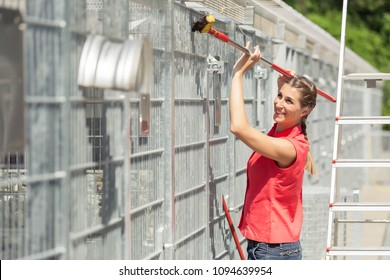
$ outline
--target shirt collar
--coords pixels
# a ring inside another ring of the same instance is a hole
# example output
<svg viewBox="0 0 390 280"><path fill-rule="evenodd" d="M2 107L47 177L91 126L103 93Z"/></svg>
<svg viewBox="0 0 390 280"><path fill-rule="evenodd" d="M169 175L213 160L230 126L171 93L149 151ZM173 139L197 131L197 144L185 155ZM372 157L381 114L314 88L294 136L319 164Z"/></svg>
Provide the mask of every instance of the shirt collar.
<svg viewBox="0 0 390 280"><path fill-rule="evenodd" d="M276 129L277 123L274 123L273 127L271 129L268 134L269 136L278 137L276 138L289 136L294 137L300 134L302 134L302 129L300 124L299 124L295 126L276 133Z"/></svg>

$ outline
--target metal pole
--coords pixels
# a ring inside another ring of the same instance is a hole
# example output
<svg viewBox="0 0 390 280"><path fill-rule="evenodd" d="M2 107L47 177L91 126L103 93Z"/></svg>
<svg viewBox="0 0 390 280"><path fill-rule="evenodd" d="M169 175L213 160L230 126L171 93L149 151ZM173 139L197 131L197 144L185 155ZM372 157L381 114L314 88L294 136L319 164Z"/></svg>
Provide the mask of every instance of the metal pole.
<svg viewBox="0 0 390 280"><path fill-rule="evenodd" d="M348 0L343 0L342 23L341 30L340 47L338 76L337 93L337 98L338 102L336 108L336 118L340 116L342 100L341 100L343 76L345 45L346 24L347 14L347 6ZM337 160L338 150L338 146L340 141L340 137L339 133L338 124L335 124L334 139L333 154L332 158L333 162L332 167L331 186L330 195L330 209L333 204L337 195L335 194L340 190L336 190L337 176L337 172L335 162ZM327 250L331 249L332 239L332 233L337 234L337 228L338 230L337 223L332 231L332 223L336 223L334 211L331 209L329 211L328 225L327 244ZM330 259L330 255L325 258ZM334 236L336 241L337 236Z"/></svg>
<svg viewBox="0 0 390 280"><path fill-rule="evenodd" d="M240 256L241 260L245 260L245 256L242 249L232 221L224 196L222 196L222 199L223 207L226 217L228 221L229 226L233 237L238 251Z"/></svg>

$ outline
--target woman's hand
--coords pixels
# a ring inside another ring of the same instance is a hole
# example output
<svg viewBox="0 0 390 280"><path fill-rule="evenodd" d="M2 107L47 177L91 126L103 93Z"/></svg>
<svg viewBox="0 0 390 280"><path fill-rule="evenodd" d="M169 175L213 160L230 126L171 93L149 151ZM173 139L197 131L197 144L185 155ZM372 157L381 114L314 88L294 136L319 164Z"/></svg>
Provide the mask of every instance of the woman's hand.
<svg viewBox="0 0 390 280"><path fill-rule="evenodd" d="M254 48L253 52L250 51L251 54L249 55L245 53L243 54L235 64L233 68L233 75L238 74L242 75L250 69L254 64L260 60L261 56L260 49L258 45L257 44ZM249 40L246 44L246 47L249 51L250 44Z"/></svg>

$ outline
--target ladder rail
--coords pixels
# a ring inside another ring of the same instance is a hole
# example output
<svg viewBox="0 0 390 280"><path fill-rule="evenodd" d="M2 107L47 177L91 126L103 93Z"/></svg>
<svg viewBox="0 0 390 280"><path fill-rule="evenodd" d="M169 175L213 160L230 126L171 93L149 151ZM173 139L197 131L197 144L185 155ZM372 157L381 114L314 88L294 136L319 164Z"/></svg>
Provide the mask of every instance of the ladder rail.
<svg viewBox="0 0 390 280"><path fill-rule="evenodd" d="M338 73L337 92L337 98L338 102L336 104L336 116L340 116L341 114L341 108L342 100L340 99L342 95L344 69L345 45L346 32L347 16L347 12L348 0L344 0L343 2L342 19L341 34L340 39L340 44L339 65Z"/></svg>
<svg viewBox="0 0 390 280"><path fill-rule="evenodd" d="M345 49L345 44L347 16L347 12L348 0L343 0L342 20L340 44L339 63L338 75L336 105L336 117L341 116L342 112L341 113L342 96L343 76ZM330 204L334 202L335 198L335 189L337 178L337 174L336 166L332 165L331 185L330 196ZM327 244L327 248L331 248L332 238L332 234L333 230L332 227L333 223L334 215L333 211L329 211L328 225ZM337 159L338 152L339 132L339 127L337 122L335 126L334 136L333 155L332 159L334 160Z"/></svg>
<svg viewBox="0 0 390 280"><path fill-rule="evenodd" d="M385 211L390 213L390 202L365 203L357 202L351 203L346 201L342 202L335 201L340 197L340 188L337 187L340 180L338 177L340 170L337 168L348 168L363 167L367 168L374 167L390 167L390 159L357 159L339 158L339 149L343 148L342 141L342 125L363 125L390 124L390 116L343 116L343 90L345 81L360 80L367 82L367 88L376 87L376 81L390 80L390 73L356 73L344 75L344 63L347 15L348 0L344 0L343 3L340 44L339 64L337 88L336 109L332 163L331 183L329 203L328 230L327 234L325 259L337 258L337 256L390 256L390 247L366 248L348 248L344 239L344 247L340 247L339 242L339 229L345 228L347 224L358 223L377 223L390 224L390 219L355 219L347 218L347 213L354 212L359 212L378 211L379 213ZM343 223L343 228L338 225Z"/></svg>

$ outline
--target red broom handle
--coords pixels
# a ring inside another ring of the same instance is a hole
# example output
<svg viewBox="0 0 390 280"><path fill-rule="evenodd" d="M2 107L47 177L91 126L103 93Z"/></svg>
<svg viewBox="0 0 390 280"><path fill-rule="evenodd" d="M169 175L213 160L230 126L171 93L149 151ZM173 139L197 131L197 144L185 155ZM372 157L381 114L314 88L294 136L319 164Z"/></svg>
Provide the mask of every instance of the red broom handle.
<svg viewBox="0 0 390 280"><path fill-rule="evenodd" d="M232 221L226 202L223 195L222 196L222 202L224 211L229 224L230 230L233 236L237 249L238 249L241 260L245 260L245 256L242 249Z"/></svg>
<svg viewBox="0 0 390 280"><path fill-rule="evenodd" d="M233 46L247 54L250 54L249 50L230 39L227 35L217 30L211 28L208 32L208 33L212 35L218 39ZM283 68L277 65L270 62L263 58L260 59L278 72L288 77L292 77L291 73ZM318 88L317 89L317 93L327 99L333 102L336 102L336 98L330 95Z"/></svg>
<svg viewBox="0 0 390 280"><path fill-rule="evenodd" d="M221 40L226 43L230 41L230 38L225 34L219 31L214 29L211 29L207 32L212 35L218 39Z"/></svg>
<svg viewBox="0 0 390 280"><path fill-rule="evenodd" d="M261 58L261 60L262 60L268 64L270 64L271 67L278 72L288 77L292 77L293 75L286 70L279 66L275 64L273 64L265 60L266 59ZM328 94L317 87L317 93L320 95L333 102L336 102L336 98Z"/></svg>

